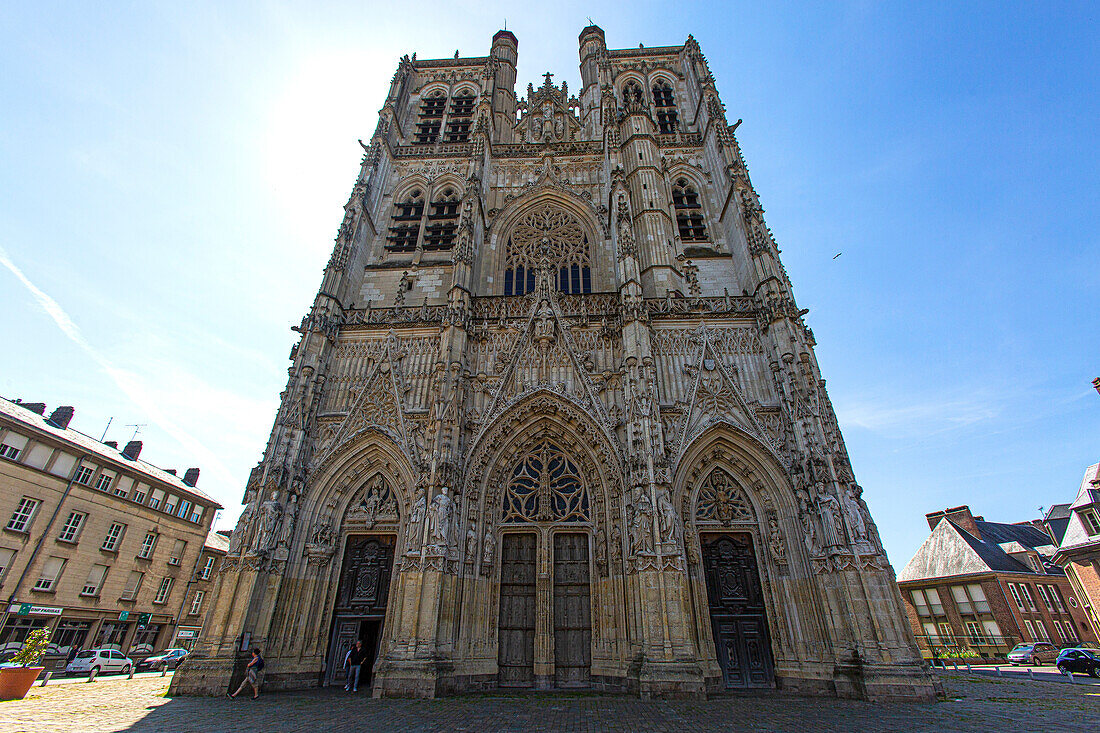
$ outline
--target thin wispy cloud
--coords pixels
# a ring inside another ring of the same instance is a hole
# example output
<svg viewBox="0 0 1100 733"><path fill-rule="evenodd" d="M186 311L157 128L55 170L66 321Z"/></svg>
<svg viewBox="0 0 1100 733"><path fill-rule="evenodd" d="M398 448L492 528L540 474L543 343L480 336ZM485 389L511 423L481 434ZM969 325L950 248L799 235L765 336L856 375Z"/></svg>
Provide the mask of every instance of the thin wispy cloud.
<svg viewBox="0 0 1100 733"><path fill-rule="evenodd" d="M836 409L839 422L843 428L853 427L892 435L933 434L967 427L996 418L999 413L998 405L982 399L945 399L923 400L915 398L909 403L888 400L866 401L837 404Z"/></svg>
<svg viewBox="0 0 1100 733"><path fill-rule="evenodd" d="M235 482L233 475L216 455L204 447L202 443L164 414L146 385L134 374L116 366L86 339L79 328L61 305L47 293L33 283L10 257L4 248L0 246L0 263L11 272L70 341L75 344L110 377L122 393L143 410L150 420L208 466L218 481L230 486Z"/></svg>

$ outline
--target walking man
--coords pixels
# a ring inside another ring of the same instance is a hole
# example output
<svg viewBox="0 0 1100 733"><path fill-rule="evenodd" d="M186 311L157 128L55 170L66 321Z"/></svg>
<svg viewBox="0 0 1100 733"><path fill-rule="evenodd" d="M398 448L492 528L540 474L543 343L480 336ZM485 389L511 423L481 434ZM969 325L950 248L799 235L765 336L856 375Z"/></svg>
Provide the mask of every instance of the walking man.
<svg viewBox="0 0 1100 733"><path fill-rule="evenodd" d="M229 698L234 698L242 692L247 685L251 686L253 691L252 699L258 698L260 686L262 682L262 672L265 666L259 648L253 648L251 651L252 657L246 668L246 678L242 682L238 689L232 694L227 694Z"/></svg>
<svg viewBox="0 0 1100 733"><path fill-rule="evenodd" d="M346 656L344 665L347 670L347 678L345 688L348 691L357 692L362 663L364 659L365 653L363 649L361 640L357 640L354 645L348 652Z"/></svg>

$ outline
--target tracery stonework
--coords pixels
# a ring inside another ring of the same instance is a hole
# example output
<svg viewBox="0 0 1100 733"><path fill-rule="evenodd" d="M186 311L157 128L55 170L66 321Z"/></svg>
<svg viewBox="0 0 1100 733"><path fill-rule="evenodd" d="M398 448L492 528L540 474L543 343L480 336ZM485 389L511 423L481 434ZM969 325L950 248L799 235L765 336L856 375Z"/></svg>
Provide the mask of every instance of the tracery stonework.
<svg viewBox="0 0 1100 733"><path fill-rule="evenodd" d="M196 650L173 680L172 693L222 694L236 679L243 639L265 650L267 686L286 689L336 683L346 649L362 639L374 695L425 697L498 687L593 687L656 696L702 696L728 688L762 688L871 698L929 699L932 692L816 363L813 335L805 324L702 51L693 38L674 46L607 49L602 29L589 25L579 37L581 83L574 93L551 74L516 95L517 38L505 30L494 35L487 57L401 60L369 142L316 297L298 325L286 388L262 459L247 479L241 513Z"/></svg>

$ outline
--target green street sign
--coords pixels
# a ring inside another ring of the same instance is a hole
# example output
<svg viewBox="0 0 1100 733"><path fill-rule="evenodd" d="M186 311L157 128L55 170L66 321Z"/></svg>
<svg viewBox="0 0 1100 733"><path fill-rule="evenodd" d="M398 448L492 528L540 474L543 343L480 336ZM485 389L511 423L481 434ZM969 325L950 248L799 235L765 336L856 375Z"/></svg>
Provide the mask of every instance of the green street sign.
<svg viewBox="0 0 1100 733"><path fill-rule="evenodd" d="M145 625L149 623L151 619L151 613L142 613L138 615L138 624Z"/></svg>
<svg viewBox="0 0 1100 733"><path fill-rule="evenodd" d="M28 603L24 603L19 606L18 615L29 615L31 611L32 604Z"/></svg>
<svg viewBox="0 0 1100 733"><path fill-rule="evenodd" d="M130 611L120 611L119 614L118 618L123 621L127 620L129 616Z"/></svg>

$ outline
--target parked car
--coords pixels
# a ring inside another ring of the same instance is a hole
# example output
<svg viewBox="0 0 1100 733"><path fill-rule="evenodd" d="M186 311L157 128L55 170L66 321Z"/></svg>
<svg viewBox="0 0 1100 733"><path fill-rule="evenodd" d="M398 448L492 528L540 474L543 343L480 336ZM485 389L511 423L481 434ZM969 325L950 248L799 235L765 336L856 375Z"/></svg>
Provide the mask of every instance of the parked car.
<svg viewBox="0 0 1100 733"><path fill-rule="evenodd" d="M1027 642L1018 644L1007 654L1007 660L1014 665L1036 665L1053 663L1059 657L1059 649L1051 643L1041 642Z"/></svg>
<svg viewBox="0 0 1100 733"><path fill-rule="evenodd" d="M65 669L67 673L86 674L95 668L98 674L105 674L115 672L128 674L134 666L133 661L118 651L109 649L93 649L79 652L73 660L66 665Z"/></svg>
<svg viewBox="0 0 1100 733"><path fill-rule="evenodd" d="M170 670L175 670L178 666L189 653L188 649L174 648L168 649L156 655L147 658L137 663L136 667L136 671L158 671L166 667Z"/></svg>
<svg viewBox="0 0 1100 733"><path fill-rule="evenodd" d="M1080 673L1087 674L1093 677L1100 677L1100 650L1084 648L1063 649L1056 662L1059 672L1068 676L1074 673Z"/></svg>

